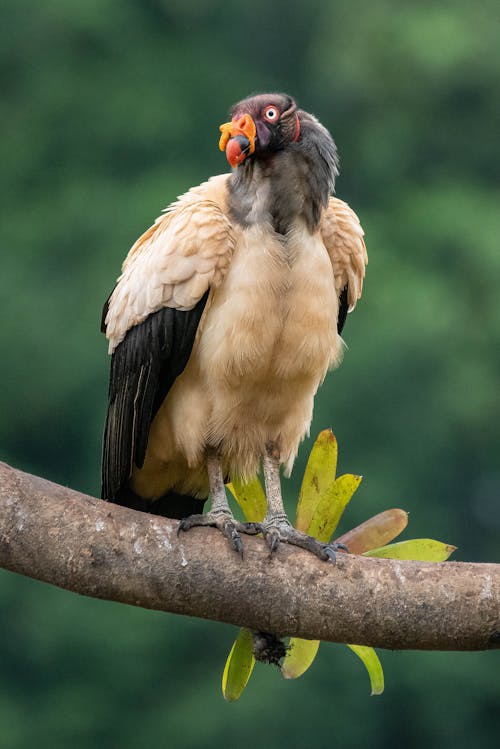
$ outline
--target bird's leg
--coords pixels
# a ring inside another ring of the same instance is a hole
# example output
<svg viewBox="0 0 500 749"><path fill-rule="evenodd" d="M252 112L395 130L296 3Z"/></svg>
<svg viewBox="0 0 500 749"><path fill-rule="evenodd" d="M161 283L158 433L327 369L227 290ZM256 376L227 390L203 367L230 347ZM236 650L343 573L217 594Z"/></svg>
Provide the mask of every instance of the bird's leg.
<svg viewBox="0 0 500 749"><path fill-rule="evenodd" d="M267 512L263 524L264 535L269 545L272 552L276 550L281 539L281 530L285 530L292 527L285 512L281 492L279 450L271 443L266 444L266 451L263 457L263 469L267 503Z"/></svg>
<svg viewBox="0 0 500 749"><path fill-rule="evenodd" d="M181 520L177 532L186 531L193 527L200 526L210 526L218 528L229 541L235 550L242 556L243 552L243 545L238 530L240 525L235 520L228 504L220 459L214 450L209 450L206 460L211 500L211 510L204 514L193 514Z"/></svg>
<svg viewBox="0 0 500 749"><path fill-rule="evenodd" d="M282 498L280 480L280 465L279 452L274 444L270 443L266 446L266 451L263 457L263 469L268 507L266 516L260 528L272 554L276 551L280 542L285 542L305 549L310 551L321 559L335 561L335 551L341 548L346 550L346 546L340 545L323 543L312 537L294 528L289 521L285 512Z"/></svg>

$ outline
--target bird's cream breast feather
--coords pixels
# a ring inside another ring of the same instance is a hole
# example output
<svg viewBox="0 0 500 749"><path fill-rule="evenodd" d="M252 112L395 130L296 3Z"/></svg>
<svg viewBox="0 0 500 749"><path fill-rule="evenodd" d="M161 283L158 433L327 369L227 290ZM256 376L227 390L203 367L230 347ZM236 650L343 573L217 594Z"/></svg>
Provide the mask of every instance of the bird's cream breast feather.
<svg viewBox="0 0 500 749"><path fill-rule="evenodd" d="M327 208L324 212L321 221L320 229L323 241L330 257L334 273L336 289L339 294L348 285L348 296L349 312L353 309L361 296L368 257L363 237L364 233L357 216L347 203L337 198L331 197Z"/></svg>
<svg viewBox="0 0 500 749"><path fill-rule="evenodd" d="M152 226L134 243L123 264L122 273L111 296L105 322L110 354L123 339L129 329L145 320L149 315L164 307L171 307L181 310L191 310L210 287L218 287L229 267L235 244L234 230L227 214L226 200L228 175L220 175L189 191L168 207Z"/></svg>
<svg viewBox="0 0 500 749"><path fill-rule="evenodd" d="M201 368L209 381L213 403L209 433L215 444L222 442L223 433L232 435L224 449L231 468L237 474L249 477L255 472L261 445L279 438L282 461L290 472L301 439L307 433L311 419L314 395L329 367L338 365L342 355L342 342L337 333L336 319L338 300L329 258L319 234L311 235L305 227L299 224L285 242L268 227L256 225L243 230L227 278L216 293L206 319L197 354Z"/></svg>

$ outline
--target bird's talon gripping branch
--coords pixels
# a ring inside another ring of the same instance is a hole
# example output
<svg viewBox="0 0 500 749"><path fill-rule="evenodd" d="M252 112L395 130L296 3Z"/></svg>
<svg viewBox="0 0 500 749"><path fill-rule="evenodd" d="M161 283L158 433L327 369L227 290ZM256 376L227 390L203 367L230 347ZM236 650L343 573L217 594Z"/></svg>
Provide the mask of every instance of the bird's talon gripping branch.
<svg viewBox="0 0 500 749"><path fill-rule="evenodd" d="M341 544L326 544L296 529L287 520L286 524L282 522L279 525L274 523L264 524L263 535L272 555L276 552L279 547L280 543L285 543L302 548L312 553L323 561L330 561L335 564L336 558L336 551L341 549L347 551L346 547Z"/></svg>
<svg viewBox="0 0 500 749"><path fill-rule="evenodd" d="M270 552L270 556L274 555L278 549L281 540L282 540L280 535L278 531L270 531L265 534L265 539L268 545Z"/></svg>
<svg viewBox="0 0 500 749"><path fill-rule="evenodd" d="M332 548L326 547L325 546L324 551L324 552L326 556L326 560L331 561L334 565L336 562L336 556L335 552Z"/></svg>
<svg viewBox="0 0 500 749"><path fill-rule="evenodd" d="M237 551L241 558L243 558L243 544L240 536L238 532L236 524L230 520L226 520L224 524L222 532L225 537L229 540L234 550Z"/></svg>
<svg viewBox="0 0 500 749"><path fill-rule="evenodd" d="M331 544L323 544L323 552L325 561L331 561L334 565L337 559L336 552L340 551L348 553L347 547L343 544L329 543Z"/></svg>
<svg viewBox="0 0 500 749"><path fill-rule="evenodd" d="M203 514L195 514L182 519L179 523L177 533L186 532L194 527L212 527L216 528L221 532L223 536L229 540L233 548L243 557L243 545L239 534L240 524L236 523L231 513L220 510L216 510Z"/></svg>

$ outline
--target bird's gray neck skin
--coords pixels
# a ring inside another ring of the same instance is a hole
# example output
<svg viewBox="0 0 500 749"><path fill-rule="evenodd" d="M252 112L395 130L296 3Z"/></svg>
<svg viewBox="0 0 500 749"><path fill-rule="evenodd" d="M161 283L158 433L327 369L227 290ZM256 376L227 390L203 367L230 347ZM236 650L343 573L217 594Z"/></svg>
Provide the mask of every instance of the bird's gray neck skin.
<svg viewBox="0 0 500 749"><path fill-rule="evenodd" d="M338 174L338 161L336 147L328 131L311 115L300 112L301 138L297 143L290 143L282 150L260 155L247 161L235 170L229 183L229 209L234 220L244 226L264 221L270 222L277 233L284 235L291 229L297 219L303 219L311 233L317 230L322 213L334 188L335 179Z"/></svg>

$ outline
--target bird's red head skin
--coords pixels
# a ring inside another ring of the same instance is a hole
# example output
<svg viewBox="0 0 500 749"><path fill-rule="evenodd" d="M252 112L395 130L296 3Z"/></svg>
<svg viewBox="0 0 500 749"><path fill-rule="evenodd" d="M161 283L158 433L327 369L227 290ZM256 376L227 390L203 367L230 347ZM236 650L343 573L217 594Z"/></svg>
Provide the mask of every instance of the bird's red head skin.
<svg viewBox="0 0 500 749"><path fill-rule="evenodd" d="M221 150L225 150L228 161L233 168L238 166L244 162L246 158L257 152L262 155L268 152L272 153L283 149L289 144L298 142L301 136L301 125L296 104L292 97L285 94L270 93L251 96L234 105L232 109L232 120L220 126L221 134L219 145Z"/></svg>

